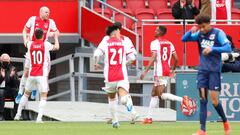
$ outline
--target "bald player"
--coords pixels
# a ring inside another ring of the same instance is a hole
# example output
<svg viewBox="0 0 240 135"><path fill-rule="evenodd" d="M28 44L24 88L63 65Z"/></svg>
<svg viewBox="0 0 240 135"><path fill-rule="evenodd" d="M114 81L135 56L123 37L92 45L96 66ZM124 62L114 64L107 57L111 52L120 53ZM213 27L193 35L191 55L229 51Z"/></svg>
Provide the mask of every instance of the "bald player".
<svg viewBox="0 0 240 135"><path fill-rule="evenodd" d="M28 41L35 41L36 39L36 37L34 35L34 31L39 28L41 28L43 31L43 41L47 41L48 39L48 37L53 37L55 33L56 34L59 35L59 32L54 21L54 20L49 18L50 14L50 11L48 7L44 6L42 6L39 11L39 16L34 16L30 17L25 25L22 34L23 32L23 39L25 47ZM20 103L19 102L24 92L24 89L26 81L28 77L29 67L30 66L29 61L29 56L25 55L26 59L25 61L24 70L20 83L18 95L16 98L16 103ZM50 71L50 68L49 69ZM34 91L33 92L34 94Z"/></svg>

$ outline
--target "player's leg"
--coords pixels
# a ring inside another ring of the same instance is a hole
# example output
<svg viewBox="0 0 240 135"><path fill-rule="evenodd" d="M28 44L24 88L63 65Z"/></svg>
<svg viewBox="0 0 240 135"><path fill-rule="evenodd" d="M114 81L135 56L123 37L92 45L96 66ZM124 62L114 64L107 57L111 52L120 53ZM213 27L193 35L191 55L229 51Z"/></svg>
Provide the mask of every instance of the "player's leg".
<svg viewBox="0 0 240 135"><path fill-rule="evenodd" d="M48 92L40 92L40 99L39 106L39 110L36 122L38 123L42 123L42 117L45 113L45 107L47 102L47 98Z"/></svg>
<svg viewBox="0 0 240 135"><path fill-rule="evenodd" d="M161 97L161 99L166 100L177 101L182 102L183 100L183 98L172 94L170 93L166 93L164 92L166 88L168 82L167 79L169 78L165 77L158 77L157 79L159 80L155 82L157 83L156 85L156 89L159 97Z"/></svg>
<svg viewBox="0 0 240 135"><path fill-rule="evenodd" d="M119 123L117 115L117 111L118 101L116 97L116 93L108 93L108 98L109 108L112 119L112 124L113 128L118 128L120 126Z"/></svg>
<svg viewBox="0 0 240 135"><path fill-rule="evenodd" d="M158 107L159 105L159 98L158 94L156 90L156 88L157 87L153 86L151 94L151 98L149 106L148 111L147 117L144 119L143 124L152 124L152 117L153 109Z"/></svg>
<svg viewBox="0 0 240 135"><path fill-rule="evenodd" d="M22 111L23 107L24 108L28 101L28 99L31 93L31 91L30 91L27 89L26 89L23 96L21 97L18 107L17 112L15 116L14 120L20 120L21 115Z"/></svg>
<svg viewBox="0 0 240 135"><path fill-rule="evenodd" d="M19 92L18 93L22 95L23 95L25 87L26 82L28 77L28 75L30 64L29 58L26 57L28 56L24 56L27 58L25 58L24 69L22 77L20 81L19 90Z"/></svg>
<svg viewBox="0 0 240 135"><path fill-rule="evenodd" d="M127 109L127 111L131 113L132 121L131 123L134 124L137 118L138 120L139 116L137 112L136 112L134 107L133 104L131 96L129 93L129 82L125 81L119 81L117 85L118 93L121 98L121 100L120 100L122 105L125 105Z"/></svg>
<svg viewBox="0 0 240 135"><path fill-rule="evenodd" d="M15 102L18 104L19 103L22 96L24 92L26 82L28 77L28 73L29 69L28 68L24 68L23 74L21 79L20 82L18 94L16 98L15 97Z"/></svg>
<svg viewBox="0 0 240 135"><path fill-rule="evenodd" d="M117 89L117 83L111 83L107 82L109 83L105 83L105 87L103 89L108 95L109 110L112 118L111 117L111 121L113 128L118 128L120 126L117 115L117 111L118 101L116 97L116 91L117 93L116 87Z"/></svg>
<svg viewBox="0 0 240 135"><path fill-rule="evenodd" d="M220 73L211 73L210 76L209 81L210 79L210 90L211 88L210 94L211 100L214 107L217 112L222 119L222 120L224 124L224 126L225 134L228 135L230 134L230 126L228 122L222 106L218 99L219 95L219 91L221 90L221 82Z"/></svg>
<svg viewBox="0 0 240 135"><path fill-rule="evenodd" d="M197 88L199 89L200 105L199 122L200 120L200 130L198 131L194 134L192 135L205 135L206 133L206 127L207 111L207 107L208 99L207 101L208 89L207 91L208 87L209 77L208 73L200 71L199 70L197 77Z"/></svg>
<svg viewBox="0 0 240 135"><path fill-rule="evenodd" d="M38 123L42 123L42 116L43 116L45 112L45 108L47 101L47 97L49 89L48 81L48 77L42 76L40 77L36 77L36 82L37 88L39 91L40 95L39 110L36 122Z"/></svg>

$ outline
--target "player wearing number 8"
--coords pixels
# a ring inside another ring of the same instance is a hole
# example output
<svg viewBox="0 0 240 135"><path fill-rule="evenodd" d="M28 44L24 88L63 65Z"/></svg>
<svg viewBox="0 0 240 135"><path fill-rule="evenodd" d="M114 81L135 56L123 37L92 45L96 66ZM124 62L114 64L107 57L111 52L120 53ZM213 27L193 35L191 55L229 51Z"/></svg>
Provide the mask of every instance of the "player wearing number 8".
<svg viewBox="0 0 240 135"><path fill-rule="evenodd" d="M178 59L175 49L172 43L164 38L165 34L166 34L167 30L165 26L158 26L155 31L155 35L156 39L155 40L151 42L150 49L152 53L151 59L150 59L145 71L141 74L140 79L142 80L148 72L153 63L154 63L154 70L153 74L154 78L154 85L152 91L152 95L149 107L148 116L144 119L143 123L146 124L150 124L152 123L152 119L151 115L152 115L153 108L156 108L159 102L159 98L166 100L178 101L184 103L186 107L187 105L188 107L188 99L186 95L184 98L168 93L164 93L165 88L167 85L168 77L170 76L171 77L175 75L174 71L177 65ZM170 63L171 59L172 55L174 60L174 64L173 66L171 71L170 69Z"/></svg>
<svg viewBox="0 0 240 135"><path fill-rule="evenodd" d="M30 58L29 76L26 83L24 95L22 97L20 101L17 113L14 119L19 121L23 107L25 106L31 93L31 90L36 89L40 92L40 96L39 111L37 119L37 122L42 122L42 116L44 113L44 108L46 104L47 96L49 88L48 87L48 79L50 59L50 55L49 51L59 50L58 34L54 34L55 44L53 45L47 41L43 42L43 36L44 34L42 29L39 28L35 30L35 34L36 40L34 41L29 41L25 44L28 49L28 55Z"/></svg>

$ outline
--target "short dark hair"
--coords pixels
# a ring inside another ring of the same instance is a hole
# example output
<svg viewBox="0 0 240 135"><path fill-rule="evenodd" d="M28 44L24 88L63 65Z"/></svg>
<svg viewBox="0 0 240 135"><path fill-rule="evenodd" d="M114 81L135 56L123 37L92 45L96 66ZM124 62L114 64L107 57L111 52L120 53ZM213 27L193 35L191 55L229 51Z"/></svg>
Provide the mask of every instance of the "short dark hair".
<svg viewBox="0 0 240 135"><path fill-rule="evenodd" d="M167 28L164 26L160 25L159 28L160 31L162 36L166 34L167 32Z"/></svg>
<svg viewBox="0 0 240 135"><path fill-rule="evenodd" d="M108 26L106 31L106 35L110 36L112 32L119 29L119 27L114 25L110 26Z"/></svg>
<svg viewBox="0 0 240 135"><path fill-rule="evenodd" d="M117 26L119 29L120 31L122 28L122 23L120 22L116 22L112 25L115 26Z"/></svg>
<svg viewBox="0 0 240 135"><path fill-rule="evenodd" d="M37 28L35 31L35 35L36 39L41 39L43 37L43 33L44 33L42 29L41 28Z"/></svg>
<svg viewBox="0 0 240 135"><path fill-rule="evenodd" d="M199 25L205 23L210 23L211 17L209 15L203 14L201 14L197 16L195 20L195 22Z"/></svg>

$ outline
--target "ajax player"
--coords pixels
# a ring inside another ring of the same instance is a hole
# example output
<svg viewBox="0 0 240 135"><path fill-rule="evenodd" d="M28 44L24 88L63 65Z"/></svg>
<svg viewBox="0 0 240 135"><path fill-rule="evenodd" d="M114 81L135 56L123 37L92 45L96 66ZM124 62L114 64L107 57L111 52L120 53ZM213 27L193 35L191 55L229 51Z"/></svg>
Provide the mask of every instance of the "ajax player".
<svg viewBox="0 0 240 135"><path fill-rule="evenodd" d="M48 42L43 40L44 38L44 33L42 29L39 28L35 30L35 34L36 40L34 41L30 41L26 42L26 46L28 49L27 55L29 56L30 67L29 68L29 76L26 83L25 90L24 94L20 100L18 108L17 113L14 119L16 120L20 120L21 114L23 108L27 103L29 97L31 93L31 90L36 89L39 91L40 95L39 112L36 121L40 123L42 122L42 117L44 113L44 109L46 105L48 90L49 90L48 79L50 60L50 52L48 51L54 51L59 49L58 34L54 34L55 43L53 46L52 44Z"/></svg>
<svg viewBox="0 0 240 135"><path fill-rule="evenodd" d="M100 43L98 47L94 53L95 63L95 68L97 69L99 68L99 64L98 64L100 56L104 56L104 67L105 87L103 88L107 93L108 95L109 107L112 118L112 124L113 128L117 128L120 126L119 123L117 115L117 108L118 102L116 97L116 93L118 93L119 94L121 103L126 106L128 111L132 114L132 119L137 119L138 115L133 106L132 100L130 95L129 94L129 84L126 65L131 62L135 60L135 56L133 52L127 42L123 40L121 40L121 37L119 27L112 25L114 26L109 26L107 29L107 34L111 38Z"/></svg>
<svg viewBox="0 0 240 135"><path fill-rule="evenodd" d="M145 71L141 74L140 79L143 80L145 76L148 72L153 63L154 63L154 85L152 91L152 95L149 107L148 115L147 116L142 123L147 124L151 124L152 122L152 116L151 118L153 108L156 108L159 102L159 98L166 100L178 101L188 106L188 98L187 96L181 97L168 93L164 93L164 91L167 85L167 81L170 76L174 76L175 72L174 71L177 65L178 59L175 49L172 43L164 38L164 36L167 32L167 28L164 26L158 26L155 31L155 35L156 39L152 41L150 47L152 54L151 59L150 59ZM171 71L170 67L170 63L171 59L172 55L174 60L174 64Z"/></svg>

